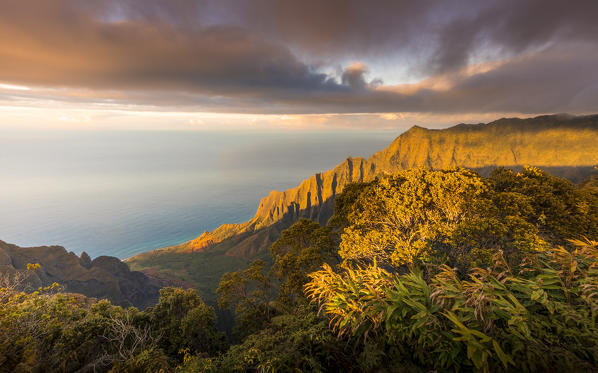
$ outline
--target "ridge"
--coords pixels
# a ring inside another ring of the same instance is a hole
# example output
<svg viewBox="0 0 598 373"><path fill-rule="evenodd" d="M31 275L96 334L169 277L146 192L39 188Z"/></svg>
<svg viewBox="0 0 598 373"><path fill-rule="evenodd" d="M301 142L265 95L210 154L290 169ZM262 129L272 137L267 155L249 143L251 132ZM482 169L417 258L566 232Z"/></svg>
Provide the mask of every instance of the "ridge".
<svg viewBox="0 0 598 373"><path fill-rule="evenodd" d="M266 251L285 229L300 218L307 218L325 224L332 215L335 196L342 192L344 187L353 182L366 182L385 174L391 174L403 169L418 167L437 169L453 167L463 167L472 169L484 175L499 165L516 169L530 164L545 169L555 175L578 181L595 171L592 167L598 164L598 115L576 116L554 115L545 115L527 119L503 118L484 124L461 124L444 129L432 130L415 125L394 139L389 146L366 159L349 157L331 170L317 173L302 181L297 187L282 191L272 191L260 201L254 217L247 222L235 224L225 224L211 232L205 232L195 239L184 244L138 255L126 260L133 269L168 270L155 255L182 255L186 253L220 255L247 260Z"/></svg>

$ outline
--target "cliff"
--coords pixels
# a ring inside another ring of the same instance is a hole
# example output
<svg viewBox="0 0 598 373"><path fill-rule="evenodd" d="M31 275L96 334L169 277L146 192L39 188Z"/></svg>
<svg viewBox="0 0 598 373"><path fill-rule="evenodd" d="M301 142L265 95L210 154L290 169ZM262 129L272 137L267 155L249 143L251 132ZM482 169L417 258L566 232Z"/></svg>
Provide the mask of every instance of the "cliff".
<svg viewBox="0 0 598 373"><path fill-rule="evenodd" d="M279 237L280 232L302 217L308 218L325 224L333 212L334 198L348 183L371 180L380 175L392 173L402 169L420 167L436 169L459 166L473 169L485 175L498 166L518 168L528 165L540 167L557 176L566 177L577 183L594 171L593 166L598 164L598 115L586 116L551 115L527 119L505 118L486 124L461 124L443 130L432 130L415 126L395 139L386 149L376 153L366 160L362 158L348 158L334 169L314 175L302 182L298 187L281 192L273 191L260 201L255 216L248 222L237 224L226 224L211 232L205 232L196 239L181 245L138 255L127 260L132 268L156 271L169 270L167 262L174 261L176 256L191 253L209 253L247 259L254 257L267 249L272 242ZM185 266L186 273L194 270L190 264ZM182 277L187 279L194 278L195 274Z"/></svg>
<svg viewBox="0 0 598 373"><path fill-rule="evenodd" d="M60 246L21 247L0 241L0 274L26 270L27 263L39 263L41 268L33 272L28 279L27 284L32 290L40 286L47 286L55 282L63 286L65 291L75 293L80 293L92 298L109 299L112 303L126 307L133 306L144 308L157 302L159 294L159 284L141 272L130 270L128 266L117 258L105 256L98 257L93 260L84 252L80 257Z"/></svg>
<svg viewBox="0 0 598 373"><path fill-rule="evenodd" d="M274 191L261 200L255 216L249 223L252 228L259 229L285 219L296 221L299 216L326 223L332 212L332 200L348 183L371 180L381 174L391 174L403 169L418 167L438 169L460 166L477 170L483 173L496 166L517 167L532 165L545 168L557 176L570 177L578 181L586 174L583 169L598 164L598 116L576 117L561 115L557 116L543 116L530 119L503 119L487 124L468 125L462 124L443 130L431 130L415 126L397 138L385 149L365 160L361 158L349 158L332 170L316 174L301 183L298 187L282 192ZM571 166L577 169L579 176L567 171Z"/></svg>

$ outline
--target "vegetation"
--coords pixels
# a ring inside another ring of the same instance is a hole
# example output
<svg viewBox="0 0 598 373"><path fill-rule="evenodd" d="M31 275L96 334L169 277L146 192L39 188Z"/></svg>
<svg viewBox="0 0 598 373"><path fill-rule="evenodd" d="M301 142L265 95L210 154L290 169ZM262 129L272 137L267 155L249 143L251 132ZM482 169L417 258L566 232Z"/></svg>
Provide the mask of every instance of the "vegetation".
<svg viewBox="0 0 598 373"><path fill-rule="evenodd" d="M486 178L466 169L439 170L411 169L367 183L352 184L336 199L335 214L326 226L304 219L287 229L270 248L270 256L253 262L245 269L222 276L218 289L220 307L236 313L236 325L227 346L223 333L217 332L215 312L192 290L162 288L158 304L143 311L55 291L56 285L24 294L13 277L0 291L0 371L77 371L276 372L299 371L319 372L540 371L598 370L598 197L593 180L577 186L532 167L519 172L499 168ZM39 270L34 264L28 271Z"/></svg>
<svg viewBox="0 0 598 373"><path fill-rule="evenodd" d="M598 294L598 242L598 208L596 196L586 189L578 189L569 183L529 167L520 173L498 168L487 180L467 170L446 170L442 171L408 170L365 186L352 203L353 209L347 214L339 252L344 262L335 268L325 264L322 269L310 274L311 281L305 287L308 295L331 320L331 327L339 334L376 344L384 351L385 361L408 362L424 370L457 371L499 371L506 369L521 371L568 371L572 369L596 369L598 365L598 339L596 298Z"/></svg>
<svg viewBox="0 0 598 373"><path fill-rule="evenodd" d="M220 252L216 253L198 253L188 254L183 256L175 252L164 251L152 255L145 260L142 265L137 262L127 262L133 271L146 271L160 278L164 278L167 283L182 284L195 288L198 292L203 300L210 304L214 305L218 302L214 291L218 286L222 274L233 271L247 266L248 262L245 260L224 255ZM158 271L154 272L157 267Z"/></svg>
<svg viewBox="0 0 598 373"><path fill-rule="evenodd" d="M215 312L203 303L195 291L170 288L162 288L159 303L154 307L141 312L132 307L125 309L113 305L107 300L95 301L80 295L63 293L57 283L26 294L17 288L23 283L23 276L4 278L4 285L0 290L0 372L34 372L45 371L68 372L74 371L87 372L151 372L166 371L180 363L185 352L197 354L214 354L224 348L224 335L215 329ZM39 270L39 265L30 265L29 271Z"/></svg>
<svg viewBox="0 0 598 373"><path fill-rule="evenodd" d="M324 312L331 317L331 325L338 333L377 340L384 347L388 358L398 362L410 360L426 370L452 371L477 370L487 372L512 368L517 371L569 371L573 369L596 369L598 362L598 330L596 322L598 307L598 242L579 242L580 247L571 252L559 247L540 254L519 273L514 273L500 253L496 253L494 265L488 268L473 268L463 280L454 268L442 264L433 276L425 276L415 268L402 275L393 275L377 266L349 268L336 272L327 266L311 275L313 281L307 285L308 295L322 305Z"/></svg>

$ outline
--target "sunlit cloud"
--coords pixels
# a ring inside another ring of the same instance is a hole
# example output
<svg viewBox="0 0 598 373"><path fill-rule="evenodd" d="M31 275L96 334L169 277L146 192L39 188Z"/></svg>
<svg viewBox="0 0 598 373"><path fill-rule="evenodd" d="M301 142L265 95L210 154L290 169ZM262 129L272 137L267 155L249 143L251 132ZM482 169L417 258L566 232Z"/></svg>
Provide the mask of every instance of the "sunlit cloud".
<svg viewBox="0 0 598 373"><path fill-rule="evenodd" d="M399 119L399 114L395 113L384 113L380 115L381 118L387 120L395 120Z"/></svg>
<svg viewBox="0 0 598 373"><path fill-rule="evenodd" d="M6 84L0 83L0 90L8 90L25 91L29 91L30 89L30 88L23 86L11 84Z"/></svg>

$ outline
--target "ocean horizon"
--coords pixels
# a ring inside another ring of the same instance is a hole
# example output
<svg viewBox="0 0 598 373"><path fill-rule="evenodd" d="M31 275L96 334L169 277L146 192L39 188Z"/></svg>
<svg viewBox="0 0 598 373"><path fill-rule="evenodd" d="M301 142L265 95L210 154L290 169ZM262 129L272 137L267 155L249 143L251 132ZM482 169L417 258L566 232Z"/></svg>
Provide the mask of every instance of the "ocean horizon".
<svg viewBox="0 0 598 373"><path fill-rule="evenodd" d="M53 131L4 131L0 137L0 165L3 175L0 185L0 204L4 213L0 216L0 240L21 246L42 246L59 245L79 255L83 250L93 257L108 255L124 259L143 252L186 242L222 224L246 221L254 215L260 200L272 190L283 190L294 187L314 173L331 169L349 156L367 157L389 145L399 133L395 131L348 131L341 133L288 131L273 132L228 131Z"/></svg>

